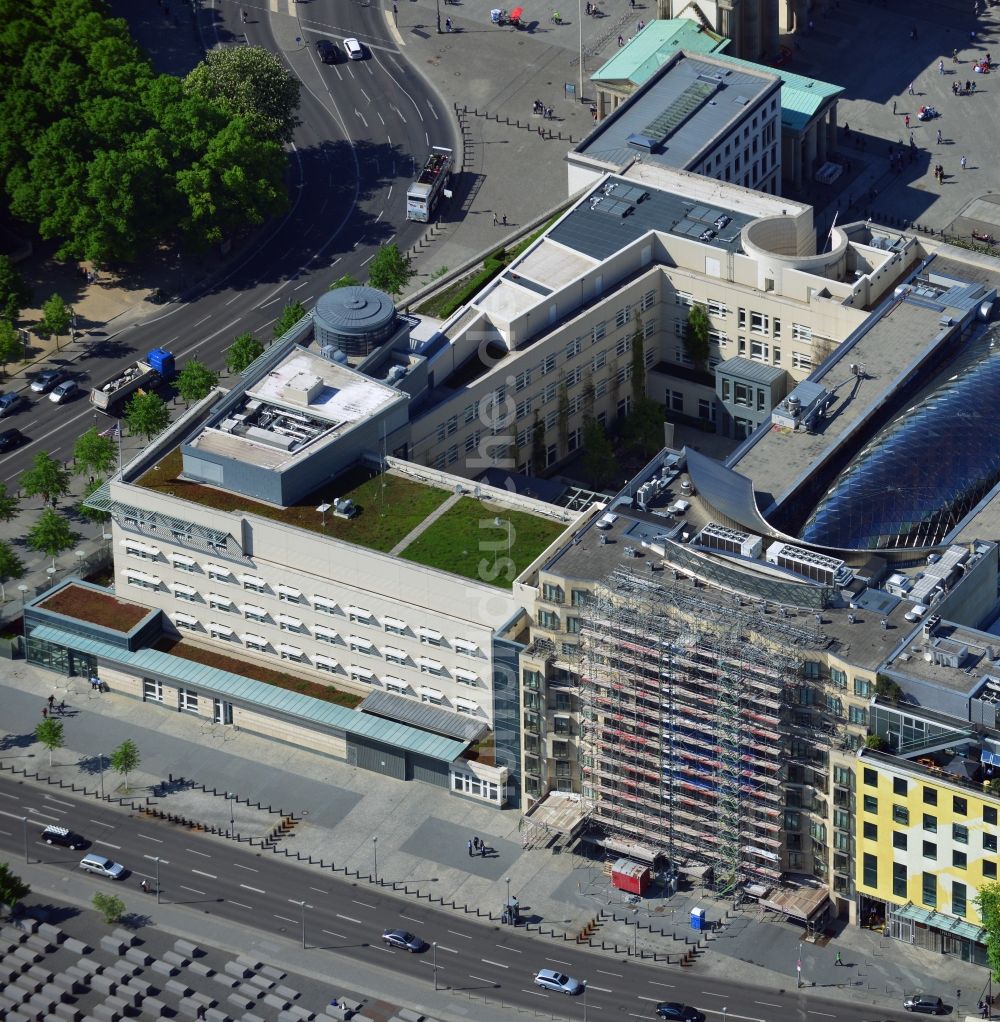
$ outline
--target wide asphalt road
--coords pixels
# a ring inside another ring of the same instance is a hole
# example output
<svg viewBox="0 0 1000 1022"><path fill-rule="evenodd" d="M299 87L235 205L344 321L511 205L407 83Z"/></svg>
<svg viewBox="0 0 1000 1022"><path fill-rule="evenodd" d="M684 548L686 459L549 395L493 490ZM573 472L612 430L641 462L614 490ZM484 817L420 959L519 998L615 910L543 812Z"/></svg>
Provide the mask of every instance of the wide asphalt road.
<svg viewBox="0 0 1000 1022"><path fill-rule="evenodd" d="M412 72L397 49L378 9L364 4L319 0L297 7L299 23L284 15L270 19L265 8L223 1L215 11L206 45L260 45L279 55L301 84L300 123L289 151L289 210L280 220L266 226L215 280L188 279L186 288L163 307L150 305L144 320L119 329L95 330L47 363L64 368L82 385L83 395L61 407L26 389L27 405L2 421L3 428L16 427L29 441L0 459L0 482L11 485L40 449L67 460L77 437L93 424L109 422L89 405L89 390L153 347L162 346L173 352L180 367L193 354L214 370L224 368L226 349L236 334L250 331L266 342L285 302L298 301L308 308L338 278L346 273L362 280L378 246L393 240L404 252L423 234L428 225L405 221L405 190L433 146L455 147L457 134L453 123L424 79ZM330 66L319 62L314 42L322 37L335 41L342 61ZM347 61L342 44L346 36L358 37L364 47L365 60ZM246 25L239 20L242 6L249 12Z"/></svg>
<svg viewBox="0 0 1000 1022"><path fill-rule="evenodd" d="M117 806L78 800L61 790L53 791L4 778L0 778L0 848L15 870L24 853L54 869L78 871L78 883L95 892L112 890L116 882L85 874L77 868L82 853L46 845L38 839L43 826L52 823L70 827L91 841L89 850L119 861L129 870L121 884L136 885L145 877L154 888L158 874L162 901L192 907L191 926L197 932L197 912L233 921L242 927L295 941L304 939L306 946L385 968L422 984L437 983L452 990L498 994L516 1006L599 1019L651 1019L660 1000L694 1003L711 1021L731 1019L747 1022L849 1022L905 1017L855 1004L707 981L681 967L643 964L530 935L520 929L490 924L397 896L381 888L345 880L244 845L183 830L164 822L136 816ZM539 968L551 968L587 981L586 1001L538 989L531 980ZM382 944L382 929L402 927L437 945L414 955Z"/></svg>

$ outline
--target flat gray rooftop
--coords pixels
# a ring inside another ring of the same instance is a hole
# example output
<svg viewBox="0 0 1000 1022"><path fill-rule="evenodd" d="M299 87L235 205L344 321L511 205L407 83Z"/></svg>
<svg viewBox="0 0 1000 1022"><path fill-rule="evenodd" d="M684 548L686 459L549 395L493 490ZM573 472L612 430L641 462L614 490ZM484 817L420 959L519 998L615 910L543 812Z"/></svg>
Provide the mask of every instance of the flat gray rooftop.
<svg viewBox="0 0 1000 1022"><path fill-rule="evenodd" d="M731 133L732 128L780 79L774 76L729 64L680 54L672 64L657 75L583 140L574 152L621 170L639 156L647 163L686 170Z"/></svg>
<svg viewBox="0 0 1000 1022"><path fill-rule="evenodd" d="M993 637L973 629L951 623L942 623L937 626L932 639L925 638L921 629L916 632L892 666L896 672L954 691L966 693L977 689L984 676L997 676L997 670L987 655L991 649L996 650L997 646L990 646L989 640ZM936 647L943 652L955 652L963 646L967 651L957 667L926 660L924 655Z"/></svg>
<svg viewBox="0 0 1000 1022"><path fill-rule="evenodd" d="M748 216L731 207L698 201L651 187L645 188L625 179L613 177L597 188L551 229L549 239L598 260L603 260L652 231L656 230L695 240L735 253L742 252L740 234L744 226L760 215Z"/></svg>
<svg viewBox="0 0 1000 1022"><path fill-rule="evenodd" d="M828 391L836 393L836 399L814 433L773 428L765 433L730 467L753 480L755 490L779 503L793 491L841 445L848 441L889 398L901 380L906 379L940 343L940 310L905 299L890 309L847 351L819 377L812 377ZM864 364L867 373L859 383L850 368L851 364ZM765 497L758 501L761 511L766 513L770 501Z"/></svg>

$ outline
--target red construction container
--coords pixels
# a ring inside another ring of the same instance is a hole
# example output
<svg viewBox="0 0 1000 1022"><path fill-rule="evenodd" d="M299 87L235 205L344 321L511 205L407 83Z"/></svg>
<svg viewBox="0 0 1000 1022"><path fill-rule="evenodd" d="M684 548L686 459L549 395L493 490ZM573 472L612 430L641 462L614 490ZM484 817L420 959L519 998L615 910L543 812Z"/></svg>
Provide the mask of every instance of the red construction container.
<svg viewBox="0 0 1000 1022"><path fill-rule="evenodd" d="M648 866L626 858L619 858L612 868L612 883L615 888L637 895L642 895L648 887L651 881L651 871Z"/></svg>

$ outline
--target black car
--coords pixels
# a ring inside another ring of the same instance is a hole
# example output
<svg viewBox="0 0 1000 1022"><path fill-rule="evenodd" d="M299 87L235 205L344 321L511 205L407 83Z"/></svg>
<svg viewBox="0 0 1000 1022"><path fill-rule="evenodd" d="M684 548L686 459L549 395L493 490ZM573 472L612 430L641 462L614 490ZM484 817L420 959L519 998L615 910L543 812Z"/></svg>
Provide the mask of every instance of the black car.
<svg viewBox="0 0 1000 1022"><path fill-rule="evenodd" d="M337 46L329 40L325 39L318 39L316 43L317 52L322 62L329 64L334 64L338 62L339 58L339 52Z"/></svg>
<svg viewBox="0 0 1000 1022"><path fill-rule="evenodd" d="M84 838L65 827L50 825L45 828L41 836L42 840L49 845L58 845L74 849L81 849L86 847L88 843Z"/></svg>
<svg viewBox="0 0 1000 1022"><path fill-rule="evenodd" d="M695 1008L678 1002L662 1002L657 1005L656 1011L658 1018L674 1020L678 1022L705 1022L706 1015Z"/></svg>
<svg viewBox="0 0 1000 1022"><path fill-rule="evenodd" d="M12 450L24 443L26 439L18 429L12 428L6 430L0 431L0 452Z"/></svg>
<svg viewBox="0 0 1000 1022"><path fill-rule="evenodd" d="M425 949L426 944L422 939L407 931L399 929L385 930L382 935L383 941L389 946L394 947L412 952L418 952Z"/></svg>
<svg viewBox="0 0 1000 1022"><path fill-rule="evenodd" d="M924 1013L936 1015L944 1014L946 1010L941 998L937 995L922 993L917 993L908 996L904 999L903 1006L907 1011Z"/></svg>

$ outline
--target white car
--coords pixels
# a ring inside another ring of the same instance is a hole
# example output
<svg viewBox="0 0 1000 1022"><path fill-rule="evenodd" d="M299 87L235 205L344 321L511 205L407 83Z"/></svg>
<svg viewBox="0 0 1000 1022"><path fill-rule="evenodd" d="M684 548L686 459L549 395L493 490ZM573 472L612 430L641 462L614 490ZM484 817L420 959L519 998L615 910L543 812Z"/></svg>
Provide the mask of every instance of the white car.
<svg viewBox="0 0 1000 1022"><path fill-rule="evenodd" d="M79 391L78 385L73 380L67 380L54 387L49 394L49 400L55 403L60 404L71 399L76 396Z"/></svg>
<svg viewBox="0 0 1000 1022"><path fill-rule="evenodd" d="M94 873L103 877L116 880L120 879L124 872L124 867L120 864L101 855L92 853L84 857L80 863L80 868L87 872Z"/></svg>
<svg viewBox="0 0 1000 1022"><path fill-rule="evenodd" d="M364 51L362 46L356 38L345 38L343 45L350 60L360 60L364 58Z"/></svg>

